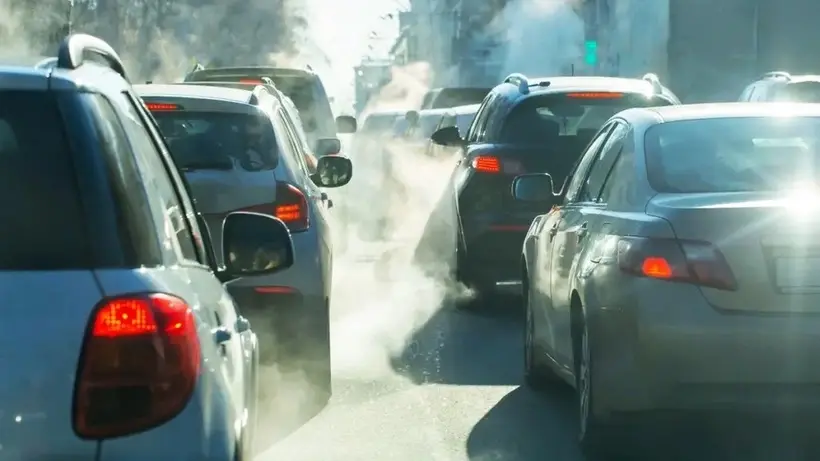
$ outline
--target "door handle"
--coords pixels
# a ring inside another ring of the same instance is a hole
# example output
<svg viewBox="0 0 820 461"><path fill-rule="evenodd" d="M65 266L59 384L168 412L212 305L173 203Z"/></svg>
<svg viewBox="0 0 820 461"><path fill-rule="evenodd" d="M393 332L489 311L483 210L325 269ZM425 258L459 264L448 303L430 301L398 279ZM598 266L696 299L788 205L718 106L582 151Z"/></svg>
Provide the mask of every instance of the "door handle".
<svg viewBox="0 0 820 461"><path fill-rule="evenodd" d="M327 208L329 209L333 208L334 204L332 200L330 199L328 199L326 203L327 203Z"/></svg>
<svg viewBox="0 0 820 461"><path fill-rule="evenodd" d="M249 331L251 327L250 322L248 319L242 316L237 317L236 326L236 331L239 333L243 333Z"/></svg>
<svg viewBox="0 0 820 461"><path fill-rule="evenodd" d="M550 241L552 241L557 234L558 230L558 225L557 223L551 227L548 233Z"/></svg>
<svg viewBox="0 0 820 461"><path fill-rule="evenodd" d="M588 225L587 223L583 223L580 227L577 232L577 237L579 244L587 234L588 230Z"/></svg>
<svg viewBox="0 0 820 461"><path fill-rule="evenodd" d="M232 331L225 327L214 328L213 333L215 342L219 345L223 345L232 339L233 333Z"/></svg>
<svg viewBox="0 0 820 461"><path fill-rule="evenodd" d="M326 201L328 200L328 196L327 193L323 192L322 192L320 196L320 197L322 201Z"/></svg>

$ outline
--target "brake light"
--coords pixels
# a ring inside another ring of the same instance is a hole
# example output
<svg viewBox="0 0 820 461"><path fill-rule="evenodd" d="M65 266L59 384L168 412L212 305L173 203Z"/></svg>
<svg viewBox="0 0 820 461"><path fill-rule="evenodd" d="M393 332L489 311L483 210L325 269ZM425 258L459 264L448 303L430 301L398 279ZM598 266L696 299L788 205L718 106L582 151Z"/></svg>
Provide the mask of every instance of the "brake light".
<svg viewBox="0 0 820 461"><path fill-rule="evenodd" d="M163 103L146 103L146 108L150 111L158 112L161 111L172 111L179 110L179 106L175 104Z"/></svg>
<svg viewBox="0 0 820 461"><path fill-rule="evenodd" d="M274 211L274 216L282 220L292 232L300 232L309 229L309 216L307 200L305 194L295 186L291 184L283 182L277 182L276 205Z"/></svg>
<svg viewBox="0 0 820 461"><path fill-rule="evenodd" d="M145 430L163 423L172 418L184 409L193 392L201 370L201 350L193 311L182 299L163 294L141 294L105 300L94 311L84 345L78 370L74 401L74 428L79 437L96 439L122 436Z"/></svg>
<svg viewBox="0 0 820 461"><path fill-rule="evenodd" d="M631 237L621 237L618 243L617 252L618 265L622 271L638 276L687 283L729 291L737 290L737 281L723 254L713 245L707 242L670 239L662 239Z"/></svg>
<svg viewBox="0 0 820 461"><path fill-rule="evenodd" d="M611 92L579 92L577 93L568 93L567 96L568 98L581 99L619 99L624 97L623 93Z"/></svg>
<svg viewBox="0 0 820 461"><path fill-rule="evenodd" d="M512 159L502 158L494 156L475 156L471 162L471 167L478 172L492 174L509 174L516 175L525 173L523 166L519 161Z"/></svg>

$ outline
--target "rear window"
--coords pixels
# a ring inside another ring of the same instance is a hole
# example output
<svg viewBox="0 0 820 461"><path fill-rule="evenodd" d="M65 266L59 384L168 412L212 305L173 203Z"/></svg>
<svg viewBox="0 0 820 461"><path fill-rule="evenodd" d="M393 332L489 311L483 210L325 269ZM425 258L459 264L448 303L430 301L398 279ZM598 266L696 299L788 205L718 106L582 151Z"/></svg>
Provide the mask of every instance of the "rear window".
<svg viewBox="0 0 820 461"><path fill-rule="evenodd" d="M256 171L274 169L278 163L278 150L272 125L269 119L264 115L176 110L151 110L156 120L178 167L183 170L225 170L240 169L248 171ZM152 103L147 103L148 108L152 109Z"/></svg>
<svg viewBox="0 0 820 461"><path fill-rule="evenodd" d="M797 183L809 182L814 185L820 177L820 118L810 117L785 118L775 117L728 118L693 120L670 122L654 126L647 131L645 141L648 178L653 188L659 192L680 193L711 192L768 191L792 188Z"/></svg>
<svg viewBox="0 0 820 461"><path fill-rule="evenodd" d="M648 97L642 94L628 94L613 92L576 92L572 93L551 94L532 97L520 103L509 115L502 130L501 137L502 142L529 145L540 145L556 141L559 137L574 136L584 139L584 146L606 121L619 112L631 108L670 105L669 101L658 97Z"/></svg>
<svg viewBox="0 0 820 461"><path fill-rule="evenodd" d="M773 101L784 102L802 102L813 103L820 102L820 82L806 82L792 83L776 87L773 96Z"/></svg>
<svg viewBox="0 0 820 461"><path fill-rule="evenodd" d="M0 223L0 270L54 270L84 268L90 267L89 241L85 229L72 157L63 128L63 123L53 93L22 91L0 91Z"/></svg>
<svg viewBox="0 0 820 461"><path fill-rule="evenodd" d="M425 108L432 109L436 109L451 108L461 106L476 104L480 104L490 92L492 88L446 88L434 93L429 94L426 99L428 100L432 99L431 106Z"/></svg>

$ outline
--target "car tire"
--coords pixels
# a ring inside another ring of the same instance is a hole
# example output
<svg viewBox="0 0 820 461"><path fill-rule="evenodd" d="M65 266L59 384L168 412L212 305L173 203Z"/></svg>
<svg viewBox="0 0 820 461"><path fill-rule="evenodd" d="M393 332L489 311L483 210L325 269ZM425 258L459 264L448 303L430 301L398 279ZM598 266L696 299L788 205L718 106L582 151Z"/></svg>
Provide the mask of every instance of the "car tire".
<svg viewBox="0 0 820 461"><path fill-rule="evenodd" d="M316 359L313 379L312 380L318 393L317 397L320 401L325 402L329 399L332 394L332 359L329 306L329 299L325 299L324 318L325 320L319 333L316 338L318 347L316 353Z"/></svg>
<svg viewBox="0 0 820 461"><path fill-rule="evenodd" d="M578 441L581 452L589 459L604 459L621 454L617 436L614 432L612 421L603 422L595 414L593 410L594 395L592 383L594 375L594 365L590 348L591 340L585 319L576 319L577 324L573 326L573 352L575 364L576 394L577 407L579 414Z"/></svg>
<svg viewBox="0 0 820 461"><path fill-rule="evenodd" d="M524 354L525 382L528 387L536 391L544 391L563 383L560 377L554 373L552 369L543 360L544 355L534 340L535 336L535 326L533 318L533 312L530 304L531 294L528 283L525 283L525 290L522 294L523 298L522 303L524 307L525 316L524 323Z"/></svg>
<svg viewBox="0 0 820 461"><path fill-rule="evenodd" d="M477 283L471 273L472 272L466 255L466 251L459 230L459 234L456 240L454 279L473 293L469 296L465 297L460 297L455 304L456 308L467 311L477 310L482 307L491 303L492 291L484 287Z"/></svg>

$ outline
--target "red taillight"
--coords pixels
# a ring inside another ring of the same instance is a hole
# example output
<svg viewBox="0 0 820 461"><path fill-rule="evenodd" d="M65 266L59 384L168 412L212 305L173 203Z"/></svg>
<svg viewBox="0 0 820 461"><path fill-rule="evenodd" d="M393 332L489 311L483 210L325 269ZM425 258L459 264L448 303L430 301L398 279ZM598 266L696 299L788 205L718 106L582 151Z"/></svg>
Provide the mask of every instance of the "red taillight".
<svg viewBox="0 0 820 461"><path fill-rule="evenodd" d="M516 175L525 173L523 166L519 161L512 159L502 158L494 156L482 156L473 157L471 163L471 167L478 172L492 174L509 174Z"/></svg>
<svg viewBox="0 0 820 461"><path fill-rule="evenodd" d="M174 111L179 110L179 106L175 104L163 103L152 103L150 102L145 104L147 109L152 112L165 111Z"/></svg>
<svg viewBox="0 0 820 461"><path fill-rule="evenodd" d="M276 203L274 211L274 216L280 219L287 225L291 232L298 232L307 230L309 227L309 213L307 201L305 194L295 186L291 184L283 182L277 182Z"/></svg>
<svg viewBox="0 0 820 461"><path fill-rule="evenodd" d="M724 290L733 291L737 289L737 281L725 258L718 248L707 242L680 240L631 237L621 237L618 243L617 258L621 270L639 276L694 284Z"/></svg>
<svg viewBox="0 0 820 461"><path fill-rule="evenodd" d="M105 300L94 312L84 344L76 381L74 407L74 428L79 437L97 439L127 435L154 427L172 418L184 409L193 392L201 370L201 350L193 311L182 299L163 294L143 294Z"/></svg>

